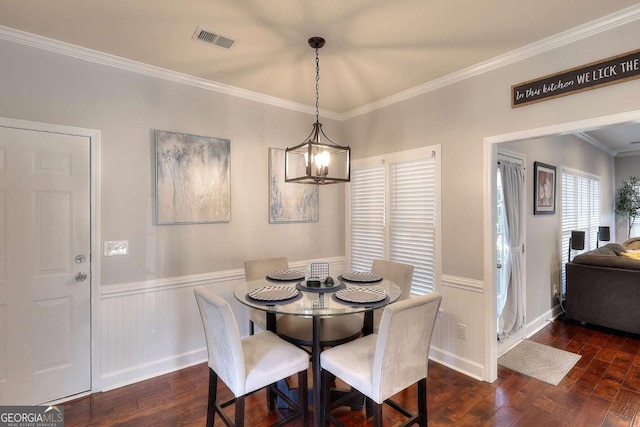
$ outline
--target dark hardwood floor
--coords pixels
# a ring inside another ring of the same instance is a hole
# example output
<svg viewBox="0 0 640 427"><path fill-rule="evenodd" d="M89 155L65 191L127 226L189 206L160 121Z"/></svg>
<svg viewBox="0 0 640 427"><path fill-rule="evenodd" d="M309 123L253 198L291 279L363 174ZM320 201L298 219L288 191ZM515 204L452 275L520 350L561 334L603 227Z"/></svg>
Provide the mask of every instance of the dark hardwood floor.
<svg viewBox="0 0 640 427"><path fill-rule="evenodd" d="M581 354L582 358L558 386L553 386L501 367L498 371L498 379L492 384L475 380L436 363L430 361L428 384L428 418L430 427L443 426L631 426L640 427L640 338L582 326L558 320L545 328L530 339L554 347ZM65 404L65 426L205 426L208 373L206 363L196 366L104 393L100 393ZM267 413L264 391L248 397L246 409L246 427L266 426L278 420L278 415ZM371 419L365 420L362 412L353 412L347 408L337 413L346 426L371 425ZM415 386L395 396L397 400L413 410L415 406ZM399 425L403 420L393 409L384 406L384 425ZM220 392L229 397L229 391L223 388ZM224 424L216 417L216 426Z"/></svg>

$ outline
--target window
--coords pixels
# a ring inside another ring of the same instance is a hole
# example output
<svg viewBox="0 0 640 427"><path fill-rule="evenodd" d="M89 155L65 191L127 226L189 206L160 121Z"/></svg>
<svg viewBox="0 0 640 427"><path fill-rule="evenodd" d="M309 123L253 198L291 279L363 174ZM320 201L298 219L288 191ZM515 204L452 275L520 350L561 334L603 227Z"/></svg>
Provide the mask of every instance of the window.
<svg viewBox="0 0 640 427"><path fill-rule="evenodd" d="M347 193L347 249L349 270L370 271L373 259L380 258L414 265L412 293L421 294L433 291L439 270L437 253L439 230L437 222L439 207L439 147L425 148L354 161Z"/></svg>
<svg viewBox="0 0 640 427"><path fill-rule="evenodd" d="M636 218L632 227L629 238L637 237L640 237L640 218Z"/></svg>
<svg viewBox="0 0 640 427"><path fill-rule="evenodd" d="M566 289L566 278L565 263L568 258L569 240L572 230L585 231L585 250L595 249L601 209L601 178L571 169L563 169L562 174L562 272L561 278L563 293ZM576 255L577 251L571 251L572 258Z"/></svg>

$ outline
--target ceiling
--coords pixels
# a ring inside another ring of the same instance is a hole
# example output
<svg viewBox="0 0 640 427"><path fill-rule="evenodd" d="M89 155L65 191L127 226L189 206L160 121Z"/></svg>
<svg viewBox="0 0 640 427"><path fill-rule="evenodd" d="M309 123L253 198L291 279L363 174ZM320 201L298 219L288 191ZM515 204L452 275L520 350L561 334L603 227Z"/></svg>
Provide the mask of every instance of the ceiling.
<svg viewBox="0 0 640 427"><path fill-rule="evenodd" d="M636 155L640 153L640 123L630 123L621 125L611 126L579 133L575 135L615 156Z"/></svg>
<svg viewBox="0 0 640 427"><path fill-rule="evenodd" d="M134 0L0 0L0 25L237 88L308 106L315 105L315 53L307 44L308 37L323 36L327 43L320 51L320 106L322 111L343 114L481 63L627 8L639 7L637 0L604 1L600 0L360 0ZM640 131L627 126L613 134L604 130L590 132L588 136L604 144L611 138L640 141ZM231 49L191 39L198 27L235 41ZM630 141L626 145L613 151L627 150Z"/></svg>

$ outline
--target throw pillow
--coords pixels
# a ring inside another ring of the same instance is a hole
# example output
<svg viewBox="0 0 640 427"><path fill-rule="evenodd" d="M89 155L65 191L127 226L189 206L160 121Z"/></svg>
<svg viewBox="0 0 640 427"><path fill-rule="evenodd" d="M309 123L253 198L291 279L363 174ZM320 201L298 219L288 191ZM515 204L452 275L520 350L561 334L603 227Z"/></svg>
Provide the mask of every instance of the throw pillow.
<svg viewBox="0 0 640 427"><path fill-rule="evenodd" d="M620 255L621 256L632 259L640 260L640 251L628 251L626 252L621 252Z"/></svg>
<svg viewBox="0 0 640 427"><path fill-rule="evenodd" d="M635 250L640 249L640 237L633 237L635 238L631 238L621 244L627 249L630 250Z"/></svg>

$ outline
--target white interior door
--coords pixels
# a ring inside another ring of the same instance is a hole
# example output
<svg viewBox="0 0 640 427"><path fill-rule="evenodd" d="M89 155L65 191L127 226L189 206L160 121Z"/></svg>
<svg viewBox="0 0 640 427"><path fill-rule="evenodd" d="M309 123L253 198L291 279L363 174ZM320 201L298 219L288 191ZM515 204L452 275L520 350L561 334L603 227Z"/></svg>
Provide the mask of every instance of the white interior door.
<svg viewBox="0 0 640 427"><path fill-rule="evenodd" d="M0 404L39 404L90 390L91 382L90 347L90 282L90 140L86 137L0 127Z"/></svg>

